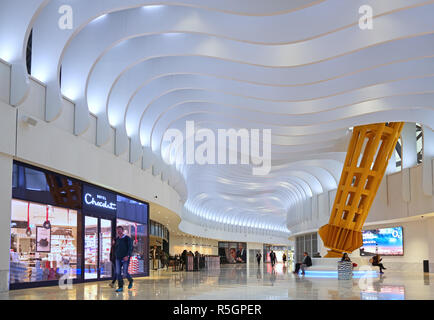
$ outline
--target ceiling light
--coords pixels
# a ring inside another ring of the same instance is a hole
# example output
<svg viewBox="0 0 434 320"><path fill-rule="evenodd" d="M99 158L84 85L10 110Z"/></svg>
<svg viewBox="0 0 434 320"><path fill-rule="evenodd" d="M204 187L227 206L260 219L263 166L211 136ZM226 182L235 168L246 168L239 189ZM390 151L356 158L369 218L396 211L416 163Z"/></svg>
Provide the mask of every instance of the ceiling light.
<svg viewBox="0 0 434 320"><path fill-rule="evenodd" d="M36 126L37 122L37 120L31 117L25 116L23 116L22 119L23 122L30 125L35 126Z"/></svg>

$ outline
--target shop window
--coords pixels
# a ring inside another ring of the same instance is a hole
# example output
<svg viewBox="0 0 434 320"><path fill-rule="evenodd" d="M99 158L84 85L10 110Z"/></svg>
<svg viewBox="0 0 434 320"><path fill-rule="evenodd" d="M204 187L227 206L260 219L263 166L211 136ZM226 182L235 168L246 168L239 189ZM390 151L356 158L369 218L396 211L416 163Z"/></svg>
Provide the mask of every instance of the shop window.
<svg viewBox="0 0 434 320"><path fill-rule="evenodd" d="M12 187L13 189L18 187L18 166L15 164L13 164L12 182Z"/></svg>
<svg viewBox="0 0 434 320"><path fill-rule="evenodd" d="M311 233L313 234L308 234L296 237L296 256L297 262L299 262L303 260L304 256L304 252L308 252L308 253L311 257L317 253L318 253L318 237L317 233Z"/></svg>
<svg viewBox="0 0 434 320"><path fill-rule="evenodd" d="M155 225L153 221L151 221L150 224L150 233L151 235L155 235L155 233L154 229Z"/></svg>
<svg viewBox="0 0 434 320"><path fill-rule="evenodd" d="M35 202L77 209L81 208L81 183L72 179L53 173L38 169L29 167L23 164L18 163L14 163L12 190L13 198L18 199L23 199Z"/></svg>
<svg viewBox="0 0 434 320"><path fill-rule="evenodd" d="M78 267L77 259L78 255L77 232L77 211L13 199L12 202L11 225L10 270L10 284L19 283L58 280L63 276L67 275L72 279L77 278L81 271ZM47 219L47 213L51 227L47 228L43 226Z"/></svg>
<svg viewBox="0 0 434 320"><path fill-rule="evenodd" d="M117 198L117 214L118 218L119 218L131 221L135 221L146 224L148 220L148 204L141 202L122 196L118 195Z"/></svg>
<svg viewBox="0 0 434 320"><path fill-rule="evenodd" d="M122 226L124 229L124 233L130 237L133 241L133 253L130 261L129 272L131 274L138 274L143 273L148 274L149 267L147 266L148 260L146 257L148 253L148 242L147 225L139 223L132 222L120 219L117 219L117 226Z"/></svg>
<svg viewBox="0 0 434 320"><path fill-rule="evenodd" d="M26 189L28 190L37 191L49 191L49 188L47 182L45 173L41 171L36 170L29 168L25 168L26 185Z"/></svg>

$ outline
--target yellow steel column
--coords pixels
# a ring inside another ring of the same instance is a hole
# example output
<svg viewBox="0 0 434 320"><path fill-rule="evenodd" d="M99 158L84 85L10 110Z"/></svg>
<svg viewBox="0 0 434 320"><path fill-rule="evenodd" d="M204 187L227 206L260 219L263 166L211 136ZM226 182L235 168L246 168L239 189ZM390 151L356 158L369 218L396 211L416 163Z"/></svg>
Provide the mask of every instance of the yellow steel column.
<svg viewBox="0 0 434 320"><path fill-rule="evenodd" d="M390 158L394 151L396 143L400 136L404 123L398 122L396 123L383 123L366 125L354 127L353 134L348 149L330 219L328 224L321 227L319 233L326 247L331 248L325 257L339 257L344 252L350 253L362 246L362 235L361 231L386 169Z"/></svg>

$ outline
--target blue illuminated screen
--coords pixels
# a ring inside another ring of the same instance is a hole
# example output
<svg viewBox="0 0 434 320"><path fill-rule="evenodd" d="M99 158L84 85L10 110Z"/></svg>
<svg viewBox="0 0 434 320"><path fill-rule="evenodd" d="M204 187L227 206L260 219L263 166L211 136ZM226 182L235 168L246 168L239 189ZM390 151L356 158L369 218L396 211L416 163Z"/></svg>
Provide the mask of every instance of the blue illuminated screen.
<svg viewBox="0 0 434 320"><path fill-rule="evenodd" d="M371 256L376 254L388 256L399 256L404 254L403 249L403 231L402 227L394 227L390 228L385 228L369 230L362 231L363 241L363 245L360 249L360 256Z"/></svg>

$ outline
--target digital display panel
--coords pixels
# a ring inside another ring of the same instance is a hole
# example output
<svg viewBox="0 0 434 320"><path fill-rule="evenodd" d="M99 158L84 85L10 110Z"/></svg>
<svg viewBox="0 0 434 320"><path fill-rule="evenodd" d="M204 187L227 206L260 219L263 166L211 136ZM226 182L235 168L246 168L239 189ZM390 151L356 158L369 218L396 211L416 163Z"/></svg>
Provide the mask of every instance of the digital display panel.
<svg viewBox="0 0 434 320"><path fill-rule="evenodd" d="M363 241L363 245L360 249L360 256L372 256L376 254L387 256L401 256L404 254L403 247L403 231L402 227L394 227L390 228L385 228L369 230L362 231Z"/></svg>

